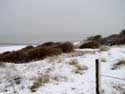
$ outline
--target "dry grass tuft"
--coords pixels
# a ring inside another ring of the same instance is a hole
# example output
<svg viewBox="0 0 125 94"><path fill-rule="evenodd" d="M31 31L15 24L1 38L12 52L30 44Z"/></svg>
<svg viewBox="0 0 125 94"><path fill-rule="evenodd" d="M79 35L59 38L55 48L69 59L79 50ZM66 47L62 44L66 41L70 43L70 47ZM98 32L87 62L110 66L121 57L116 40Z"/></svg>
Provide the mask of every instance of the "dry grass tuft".
<svg viewBox="0 0 125 94"><path fill-rule="evenodd" d="M78 60L76 59L72 59L67 63L72 66L73 66L73 68L72 72L77 73L79 73L83 70L88 70L88 67L84 65L79 64Z"/></svg>
<svg viewBox="0 0 125 94"><path fill-rule="evenodd" d="M93 50L91 51L87 50L83 51L78 50L74 51L65 55L68 57L72 57L81 56L88 54L95 54L95 53L99 51L97 50Z"/></svg>
<svg viewBox="0 0 125 94"><path fill-rule="evenodd" d="M125 94L125 85L123 84L117 84L119 85L114 85L113 88L114 89L120 92L120 94Z"/></svg>
<svg viewBox="0 0 125 94"><path fill-rule="evenodd" d="M101 46L99 47L100 51L106 51L110 50L110 47L106 46Z"/></svg>
<svg viewBox="0 0 125 94"><path fill-rule="evenodd" d="M68 62L67 63L71 65L75 65L78 64L78 60L76 59L72 59Z"/></svg>
<svg viewBox="0 0 125 94"><path fill-rule="evenodd" d="M88 70L88 67L84 65L78 64L72 66L75 68L73 68L73 72L76 73L81 73L82 70Z"/></svg>
<svg viewBox="0 0 125 94"><path fill-rule="evenodd" d="M5 62L0 62L0 67L5 67L5 65L6 67Z"/></svg>
<svg viewBox="0 0 125 94"><path fill-rule="evenodd" d="M107 61L105 57L101 57L100 61L101 59L101 62L106 62Z"/></svg>
<svg viewBox="0 0 125 94"><path fill-rule="evenodd" d="M30 88L32 92L35 92L39 87L44 85L45 84L49 82L49 75L43 75L41 76L37 79L36 80Z"/></svg>
<svg viewBox="0 0 125 94"><path fill-rule="evenodd" d="M56 62L57 63L63 62L62 61L62 60L61 56L55 56L57 55L53 56L50 56L46 58L47 62L52 63Z"/></svg>
<svg viewBox="0 0 125 94"><path fill-rule="evenodd" d="M68 78L65 76L57 75L50 78L53 80L56 81L66 81Z"/></svg>
<svg viewBox="0 0 125 94"><path fill-rule="evenodd" d="M125 60L121 59L122 60L119 60L111 66L114 66L110 69L114 70L119 68L120 67L125 65Z"/></svg>

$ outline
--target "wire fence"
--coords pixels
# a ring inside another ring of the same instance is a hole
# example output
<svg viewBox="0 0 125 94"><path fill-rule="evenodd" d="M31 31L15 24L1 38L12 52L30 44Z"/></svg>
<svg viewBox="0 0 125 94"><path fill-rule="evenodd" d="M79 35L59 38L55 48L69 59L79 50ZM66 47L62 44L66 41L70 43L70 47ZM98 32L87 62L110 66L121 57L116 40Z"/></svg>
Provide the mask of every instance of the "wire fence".
<svg viewBox="0 0 125 94"><path fill-rule="evenodd" d="M125 79L120 78L111 76L110 75L106 75L102 74L101 76L103 77L115 79L125 81Z"/></svg>
<svg viewBox="0 0 125 94"><path fill-rule="evenodd" d="M96 89L95 87L96 91L96 94L102 94L101 91L102 90L101 87L101 79L102 81L101 77L109 78L122 81L125 81L124 77L123 79L121 78L109 75L102 74L100 73L101 71L101 66L100 68L101 64L99 61L99 59L96 59L95 62L95 76L96 80L95 78L95 83Z"/></svg>

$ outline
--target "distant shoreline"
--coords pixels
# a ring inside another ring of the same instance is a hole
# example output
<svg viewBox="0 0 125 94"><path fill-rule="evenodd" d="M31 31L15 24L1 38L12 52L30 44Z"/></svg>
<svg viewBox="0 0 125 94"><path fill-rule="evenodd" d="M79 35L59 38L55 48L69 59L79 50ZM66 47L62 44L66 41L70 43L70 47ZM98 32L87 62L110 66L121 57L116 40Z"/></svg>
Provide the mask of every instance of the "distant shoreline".
<svg viewBox="0 0 125 94"><path fill-rule="evenodd" d="M24 45L38 45L46 42L42 42L40 43L0 43L0 46L11 46ZM72 42L79 41L81 40L66 40ZM64 41L52 41L55 42L66 42ZM48 42L50 41L45 41Z"/></svg>
<svg viewBox="0 0 125 94"><path fill-rule="evenodd" d="M39 45L37 44L23 44L19 43L21 44L13 43L0 43L0 46L11 46L24 45Z"/></svg>
<svg viewBox="0 0 125 94"><path fill-rule="evenodd" d="M0 47L4 47L13 46L18 46L25 45L29 45L27 44L16 44L6 43L8 44L4 43L6 44L0 43Z"/></svg>

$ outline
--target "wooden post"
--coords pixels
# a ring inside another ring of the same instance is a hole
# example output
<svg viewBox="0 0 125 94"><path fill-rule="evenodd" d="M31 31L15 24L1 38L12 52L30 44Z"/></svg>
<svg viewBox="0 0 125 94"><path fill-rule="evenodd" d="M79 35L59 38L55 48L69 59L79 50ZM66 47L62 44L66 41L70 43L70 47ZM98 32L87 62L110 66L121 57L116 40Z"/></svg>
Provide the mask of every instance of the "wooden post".
<svg viewBox="0 0 125 94"><path fill-rule="evenodd" d="M96 94L100 94L101 89L100 88L100 66L99 61L100 60L96 59L95 64L95 70L96 74L95 72L96 76L95 74L96 80Z"/></svg>

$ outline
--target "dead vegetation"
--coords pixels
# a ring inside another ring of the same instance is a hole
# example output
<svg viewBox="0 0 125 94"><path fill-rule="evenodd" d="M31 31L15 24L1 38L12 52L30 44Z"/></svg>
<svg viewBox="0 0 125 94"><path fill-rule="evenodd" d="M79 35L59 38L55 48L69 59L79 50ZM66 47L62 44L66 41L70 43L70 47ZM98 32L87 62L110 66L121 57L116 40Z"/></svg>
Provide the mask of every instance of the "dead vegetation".
<svg viewBox="0 0 125 94"><path fill-rule="evenodd" d="M71 52L73 51L73 47L72 43L68 42L61 43L60 41L60 43L48 42L49 43L45 43L41 45L39 45L36 47L30 46L26 46L28 47L23 48L20 50L9 52L5 52L1 54L0 55L0 61L7 62L20 63L24 63L32 61L37 60L43 59L49 56L60 55L58 54Z"/></svg>
<svg viewBox="0 0 125 94"><path fill-rule="evenodd" d="M68 79L66 76L57 75L55 75L51 77L52 80L57 81L62 81L60 82L65 81Z"/></svg>
<svg viewBox="0 0 125 94"><path fill-rule="evenodd" d="M100 51L106 51L110 50L110 47L108 46L101 46L99 47Z"/></svg>
<svg viewBox="0 0 125 94"><path fill-rule="evenodd" d="M80 46L80 49L86 48L90 48L94 49L99 47L99 43L95 41L92 41L85 43Z"/></svg>
<svg viewBox="0 0 125 94"><path fill-rule="evenodd" d="M46 75L42 75L36 79L32 86L30 88L32 92L35 92L39 87L44 85L49 82L49 75L48 75L44 74Z"/></svg>
<svg viewBox="0 0 125 94"><path fill-rule="evenodd" d="M87 40L85 40L85 42L79 46L80 49L87 48L98 48L103 45L107 46L120 45L124 45L125 43L125 29L124 29L118 34L113 34L107 37L103 37L100 35L90 36L92 37L87 38Z"/></svg>
<svg viewBox="0 0 125 94"><path fill-rule="evenodd" d="M63 60L63 56L56 55L54 56L50 56L46 58L46 61L50 63L61 63Z"/></svg>
<svg viewBox="0 0 125 94"><path fill-rule="evenodd" d="M81 73L81 71L86 70L88 70L88 67L84 65L78 64L74 65L73 66L73 72L76 73Z"/></svg>
<svg viewBox="0 0 125 94"><path fill-rule="evenodd" d="M113 88L114 89L118 91L119 91L120 94L125 94L125 85L124 84L120 84L116 85L116 84L112 86Z"/></svg>
<svg viewBox="0 0 125 94"><path fill-rule="evenodd" d="M47 42L37 46L38 47L42 47L45 46L43 47L53 46L61 43L50 42L52 41L48 42Z"/></svg>
<svg viewBox="0 0 125 94"><path fill-rule="evenodd" d="M78 60L74 59L72 59L68 62L67 63L73 67L73 68L72 72L77 73L81 73L81 71L86 70L88 70L88 67L85 65L79 63Z"/></svg>
<svg viewBox="0 0 125 94"><path fill-rule="evenodd" d="M88 54L95 54L95 53L99 51L97 50L91 50L93 51L86 50L84 51L76 50L67 54L64 54L65 56L70 57L82 56Z"/></svg>
<svg viewBox="0 0 125 94"><path fill-rule="evenodd" d="M0 62L0 67L5 67L5 65L6 67L5 62Z"/></svg>
<svg viewBox="0 0 125 94"><path fill-rule="evenodd" d="M58 55L62 53L63 52L59 49L47 47L38 47L33 49L32 49L28 51L28 59L29 57L30 61L32 60L36 60L43 59L48 56Z"/></svg>
<svg viewBox="0 0 125 94"><path fill-rule="evenodd" d="M74 65L78 64L78 60L76 59L71 59L71 60L67 62L67 64Z"/></svg>
<svg viewBox="0 0 125 94"><path fill-rule="evenodd" d="M107 61L105 57L102 57L100 58L101 62L106 62Z"/></svg>
<svg viewBox="0 0 125 94"><path fill-rule="evenodd" d="M117 62L113 64L111 69L114 70L115 70L123 66L125 66L125 60L121 59L122 60L118 60Z"/></svg>

